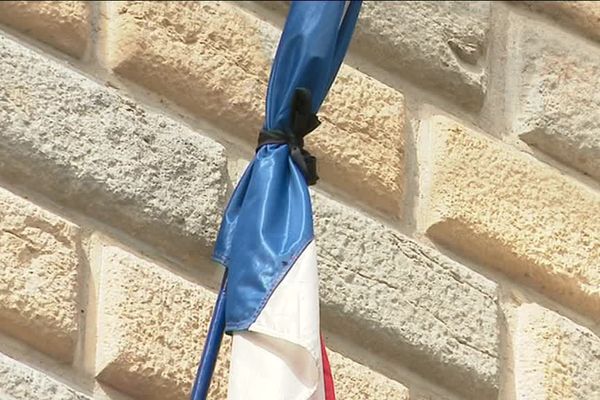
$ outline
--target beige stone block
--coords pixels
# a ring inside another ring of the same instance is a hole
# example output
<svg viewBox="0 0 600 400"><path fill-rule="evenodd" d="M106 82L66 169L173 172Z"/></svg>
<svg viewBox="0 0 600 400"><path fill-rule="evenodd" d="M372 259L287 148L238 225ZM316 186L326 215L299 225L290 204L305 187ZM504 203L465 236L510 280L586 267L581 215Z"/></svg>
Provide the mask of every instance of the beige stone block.
<svg viewBox="0 0 600 400"><path fill-rule="evenodd" d="M334 385L337 398L347 400L379 399L386 400L409 400L409 392L407 388L398 382L389 379L333 351L328 351L328 355L330 362L334 381Z"/></svg>
<svg viewBox="0 0 600 400"><path fill-rule="evenodd" d="M350 339L372 353L390 360L398 360L415 372L462 395L466 399L493 398L497 396L499 383L499 323L497 315L497 287L495 283L470 269L442 255L434 249L413 240L350 207L341 204L322 195L314 194L313 199L319 273L321 285L321 313L324 325L328 331Z"/></svg>
<svg viewBox="0 0 600 400"><path fill-rule="evenodd" d="M424 222L427 234L436 241L485 264L498 268L518 280L527 282L548 295L597 318L600 314L600 219L600 197L597 192L573 180L546 164L510 146L503 145L448 118L437 116L430 120L426 129L432 144L426 151L433 158L422 169L430 172L423 178L424 200Z"/></svg>
<svg viewBox="0 0 600 400"><path fill-rule="evenodd" d="M224 2L163 3L128 2L114 6L114 13L108 39L109 64L117 73L167 97L185 108L254 144L263 122L265 96L271 63L279 36L278 30L232 4ZM401 215L405 164L404 148L405 112L403 94L349 67L343 67L320 113L322 125L308 137L307 146L319 159L319 173L324 180L375 208L394 215Z"/></svg>
<svg viewBox="0 0 600 400"><path fill-rule="evenodd" d="M0 22L54 47L72 56L80 58L84 53L88 44L90 34L89 5L82 1L1 1L0 6Z"/></svg>
<svg viewBox="0 0 600 400"><path fill-rule="evenodd" d="M56 380L50 376L39 370L0 353L0 398L4 400L92 400L90 397L70 387L64 383Z"/></svg>
<svg viewBox="0 0 600 400"><path fill-rule="evenodd" d="M170 272L114 246L104 246L102 250L102 260L99 290L98 319L98 343L96 357L96 366L98 379L134 397L151 400L162 400L187 399L191 389L215 298L211 292ZM226 388L227 362L222 356L216 367L214 381L208 398L225 398ZM225 340L224 350L229 346L229 341Z"/></svg>
<svg viewBox="0 0 600 400"><path fill-rule="evenodd" d="M353 60L359 64L376 65L377 69L383 69L395 76L400 76L426 89L434 91L456 104L472 110L479 109L483 102L486 90L487 70L485 58L490 46L489 41L491 10L490 1L365 1L362 5L350 47L351 53L360 55L360 60ZM285 16L289 7L289 1L253 1L253 5ZM241 4L248 7L248 1Z"/></svg>
<svg viewBox="0 0 600 400"><path fill-rule="evenodd" d="M600 40L600 3L596 1L526 1L527 6L532 9L546 13L555 19L577 29L595 40Z"/></svg>
<svg viewBox="0 0 600 400"><path fill-rule="evenodd" d="M0 188L0 330L5 332L62 361L68 361L72 358L78 327L78 316L79 310L77 298L79 257L77 253L79 230L76 226L5 190Z"/></svg>
<svg viewBox="0 0 600 400"><path fill-rule="evenodd" d="M514 368L516 395L516 400L567 400L600 399L600 342L600 338L587 329L554 312L535 304L526 304L517 309L516 330L513 341L514 349Z"/></svg>
<svg viewBox="0 0 600 400"><path fill-rule="evenodd" d="M99 380L135 397L151 400L156 399L188 399L210 318L215 297L211 292L174 274L148 261L133 255L118 247L107 245L103 247L99 292L98 343L96 363ZM402 385L383 376L334 352L328 351L339 398L354 400L369 398L394 399L405 399L407 390ZM215 399L226 399L230 341L226 335L208 398Z"/></svg>
<svg viewBox="0 0 600 400"><path fill-rule="evenodd" d="M491 16L490 1L368 1L363 4L352 42L353 49L358 50L360 54L378 67L405 78L448 99L453 103L475 111L480 108L485 97L488 70L484 58L490 47L489 35Z"/></svg>
<svg viewBox="0 0 600 400"><path fill-rule="evenodd" d="M427 393L427 394L424 393L411 391L411 393L410 400L450 400L450 398L444 395L432 394Z"/></svg>
<svg viewBox="0 0 600 400"><path fill-rule="evenodd" d="M51 58L0 35L0 175L9 182L28 187L71 210L75 210L120 230L176 258L195 265L212 250L227 197L227 160L224 147L203 133L120 95L117 91L91 80Z"/></svg>
<svg viewBox="0 0 600 400"><path fill-rule="evenodd" d="M564 30L545 26L536 22L531 22L522 17L513 16L510 20L509 35L512 45L507 56L507 67L509 71L507 99L512 103L512 131L524 141L566 164L596 179L600 180L600 103L597 89L600 85L600 47L596 44L587 42L582 38L568 34Z"/></svg>

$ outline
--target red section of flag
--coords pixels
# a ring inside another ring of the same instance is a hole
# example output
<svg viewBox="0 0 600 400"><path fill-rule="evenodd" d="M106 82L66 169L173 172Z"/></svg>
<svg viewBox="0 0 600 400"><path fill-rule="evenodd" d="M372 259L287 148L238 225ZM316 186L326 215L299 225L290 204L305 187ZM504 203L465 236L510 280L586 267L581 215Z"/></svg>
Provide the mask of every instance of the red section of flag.
<svg viewBox="0 0 600 400"><path fill-rule="evenodd" d="M323 370L324 381L325 395L325 400L335 400L335 393L333 379L330 364L328 359L324 342L322 335L321 336L321 347Z"/></svg>

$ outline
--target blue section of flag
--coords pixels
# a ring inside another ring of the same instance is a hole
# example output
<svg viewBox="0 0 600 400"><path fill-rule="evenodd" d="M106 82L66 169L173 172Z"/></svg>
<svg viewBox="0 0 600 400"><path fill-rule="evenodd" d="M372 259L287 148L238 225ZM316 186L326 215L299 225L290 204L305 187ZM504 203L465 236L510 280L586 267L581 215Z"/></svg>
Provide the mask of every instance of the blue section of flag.
<svg viewBox="0 0 600 400"><path fill-rule="evenodd" d="M348 47L360 8L361 2L351 1L346 11L346 1L293 1L291 6L272 67L267 94L265 128L269 130L280 130L290 134L291 126L291 102L296 88L302 87L310 90L312 97L312 112L317 113L338 71Z"/></svg>
<svg viewBox="0 0 600 400"><path fill-rule="evenodd" d="M224 214L213 257L228 269L228 281L226 291L226 332L245 330L253 323L275 289L288 272L296 259L313 238L312 212L307 183L302 173L292 159L287 144L267 144L260 148L241 179ZM309 89L312 98L311 111L317 112L335 77L348 47L360 8L360 2L328 1L293 1L273 64L267 93L265 129L279 131L292 136L292 99L297 88Z"/></svg>
<svg viewBox="0 0 600 400"><path fill-rule="evenodd" d="M267 145L260 148L235 190L227 207L213 257L217 261L229 268L226 296L226 331L242 330L248 328L256 318L273 291L286 274L293 263L313 237L312 211L308 189L303 175L290 157L287 145Z"/></svg>

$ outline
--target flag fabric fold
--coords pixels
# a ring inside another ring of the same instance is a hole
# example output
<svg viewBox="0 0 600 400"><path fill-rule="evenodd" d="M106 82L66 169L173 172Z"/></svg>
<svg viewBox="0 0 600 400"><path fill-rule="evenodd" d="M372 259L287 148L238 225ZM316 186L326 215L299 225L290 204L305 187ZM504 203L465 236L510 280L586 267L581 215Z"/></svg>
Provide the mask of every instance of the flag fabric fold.
<svg viewBox="0 0 600 400"><path fill-rule="evenodd" d="M317 112L336 76L348 47L360 8L360 2L329 1L307 2L292 2L272 67L266 99L266 117L255 156L238 183L224 214L213 257L227 269L227 281L225 289L225 331L233 335L228 396L229 400L332 400L334 395L331 376L320 331L317 262L310 197L308 186L317 180L314 159L303 147L305 136L318 126Z"/></svg>

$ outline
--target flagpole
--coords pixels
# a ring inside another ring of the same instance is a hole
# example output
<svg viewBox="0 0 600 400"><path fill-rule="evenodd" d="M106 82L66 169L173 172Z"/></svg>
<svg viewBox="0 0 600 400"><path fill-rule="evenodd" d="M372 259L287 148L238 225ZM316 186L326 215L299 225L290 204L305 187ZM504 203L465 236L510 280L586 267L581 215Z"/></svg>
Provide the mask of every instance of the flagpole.
<svg viewBox="0 0 600 400"><path fill-rule="evenodd" d="M225 270L213 313L199 365L191 395L191 400L206 400L210 386L211 381L224 332L225 326L225 291L227 283L227 270Z"/></svg>
<svg viewBox="0 0 600 400"><path fill-rule="evenodd" d="M272 291L281 281L284 270L313 238L313 228L310 201L307 185L316 181L315 159L303 147L304 137L318 126L316 114L336 76L347 50L362 1L340 2L319 1L315 2L293 1L279 43L269 78L266 100L265 121L259 136L259 157L255 157L251 168L242 177L226 208L213 254L214 258L223 262L231 276L225 275L218 296L192 391L191 400L206 400L225 328L225 303L236 305L227 316L227 322L241 331L247 331L270 298ZM242 372L249 378L238 385L232 384L234 399L247 399L245 386L253 390L252 398L262 398L263 388L247 381L261 375L263 371L255 371L254 358L236 362L238 374ZM315 329L305 331L306 340L320 342ZM292 398L284 393L277 393L274 398ZM318 308L318 293L311 292L308 296L314 296ZM235 283L225 292L228 279ZM280 379L276 387L286 383L287 379ZM238 368L242 361L249 364L244 368ZM318 317L316 313L310 316L312 322ZM297 168L289 168L292 159ZM300 327L306 322L297 318ZM327 380L326 384L332 389L331 380ZM328 398L334 392L327 389ZM230 381L236 382L243 374ZM267 352L260 357L270 357ZM288 204L299 205L292 208Z"/></svg>

